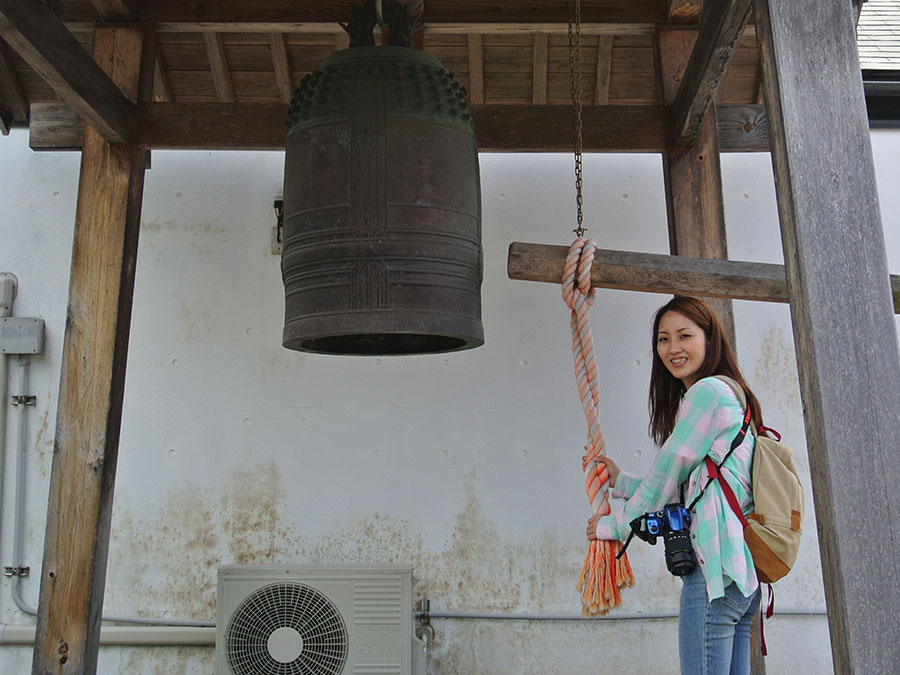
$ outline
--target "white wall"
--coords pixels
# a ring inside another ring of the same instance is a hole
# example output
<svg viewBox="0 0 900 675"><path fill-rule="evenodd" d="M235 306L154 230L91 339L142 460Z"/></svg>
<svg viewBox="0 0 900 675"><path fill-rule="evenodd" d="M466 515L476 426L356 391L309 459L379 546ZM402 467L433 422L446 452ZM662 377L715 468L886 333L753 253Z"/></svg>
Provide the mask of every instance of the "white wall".
<svg viewBox="0 0 900 675"><path fill-rule="evenodd" d="M574 226L572 159L567 155L481 155L485 265L483 309L486 344L474 351L439 356L360 358L303 355L281 348L283 300L278 257L269 253L273 198L281 193L282 153L156 152L147 176L106 591L106 610L109 614L214 619L216 566L232 563L409 563L434 610L578 614L581 602L574 588L586 547L583 525L589 513L579 466L586 430L572 375L567 313L557 286L508 280L505 251L510 241L569 244ZM0 270L16 274L20 285L14 313L46 321L46 353L32 360L31 390L38 402L28 413L26 561L33 573L21 583L26 600L36 605L55 421L79 155L31 153L24 131L15 131L0 142ZM676 620L524 623L435 620L436 641L429 660L431 673L591 673L616 668L621 672L676 673ZM650 316L664 296L600 290L591 321L603 372L603 423L612 456L636 472L647 468L655 453L646 433ZM667 252L663 183L657 155L597 155L585 157L585 223L603 248ZM735 301L740 361L772 424L793 444L808 487L808 468L788 306ZM723 156L730 258L782 262L769 155L760 154ZM769 672L828 672L831 667L826 618L777 616L768 623ZM100 673L211 673L212 648L102 648ZM661 550L638 543L629 550L638 585L624 592L624 612L675 612L680 582L665 572ZM874 141L891 272L900 273L900 201L892 184L900 169L900 133L874 132ZM811 497L804 546L795 573L778 584L778 608L823 609L824 602ZM3 565L10 564L15 453L7 451L0 547ZM25 672L30 665L30 648L0 647L1 672ZM0 623L33 624L11 602L6 578L0 585Z"/></svg>

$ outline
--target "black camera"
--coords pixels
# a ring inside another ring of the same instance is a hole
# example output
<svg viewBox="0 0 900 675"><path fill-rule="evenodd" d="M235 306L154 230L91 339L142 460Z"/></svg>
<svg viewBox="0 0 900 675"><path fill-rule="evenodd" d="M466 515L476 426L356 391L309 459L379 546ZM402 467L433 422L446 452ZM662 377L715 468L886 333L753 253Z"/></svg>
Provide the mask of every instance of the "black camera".
<svg viewBox="0 0 900 675"><path fill-rule="evenodd" d="M662 536L664 544L667 569L675 576L684 576L694 571L696 567L696 561L693 552L688 528L691 518L689 511L680 504L668 504L663 509L645 514L633 520L630 524L633 535L655 546L658 536Z"/></svg>

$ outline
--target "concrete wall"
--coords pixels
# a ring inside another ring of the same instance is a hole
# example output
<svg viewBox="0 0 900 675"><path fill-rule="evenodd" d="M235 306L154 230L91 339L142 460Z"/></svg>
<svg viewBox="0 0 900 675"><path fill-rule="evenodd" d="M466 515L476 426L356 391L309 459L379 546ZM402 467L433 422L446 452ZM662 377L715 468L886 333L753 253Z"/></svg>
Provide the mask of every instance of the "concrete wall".
<svg viewBox="0 0 900 675"><path fill-rule="evenodd" d="M583 525L589 513L579 466L586 429L572 374L568 317L557 286L507 280L506 250L510 240L569 244L574 226L572 159L567 155L481 155L485 268L483 299L485 347L469 352L437 356L364 358L313 356L287 351L280 345L283 305L279 258L269 253L273 198L281 193L281 153L154 152L146 186L106 592L109 614L213 620L217 566L234 563L395 563L411 565L433 610L578 614L581 602L574 588L586 548ZM25 557L33 576L21 580L25 600L36 605L55 420L79 159L77 154L34 154L27 147L27 133L16 130L0 144L0 270L17 274L20 286L14 314L46 320L46 353L32 360L30 389L38 403L28 411ZM677 672L676 620L619 621L584 622L434 621L437 635L429 661L429 673L670 673ZM603 420L611 454L627 469L644 471L655 454L647 435L646 395L650 360L649 319L663 296L601 290L591 320L602 368ZM585 158L585 223L603 248L668 252L661 166L658 156L593 155ZM772 425L787 436L808 486L808 468L788 306L737 301L735 307L740 362ZM782 262L770 158L761 154L723 156L730 258ZM831 671L826 617L778 616L768 622L769 673ZM213 649L204 647L103 647L100 673L212 673ZM661 550L638 542L629 551L638 584L625 592L623 612L676 612L680 582L665 571ZM874 142L891 271L900 274L900 204L893 182L900 171L900 134L875 131ZM825 605L810 497L805 540L795 573L778 584L778 608L821 611ZM3 565L11 564L15 430L9 425L0 543ZM32 658L28 647L2 646L0 672L26 672ZM35 620L14 608L5 578L0 587L0 623L31 624Z"/></svg>

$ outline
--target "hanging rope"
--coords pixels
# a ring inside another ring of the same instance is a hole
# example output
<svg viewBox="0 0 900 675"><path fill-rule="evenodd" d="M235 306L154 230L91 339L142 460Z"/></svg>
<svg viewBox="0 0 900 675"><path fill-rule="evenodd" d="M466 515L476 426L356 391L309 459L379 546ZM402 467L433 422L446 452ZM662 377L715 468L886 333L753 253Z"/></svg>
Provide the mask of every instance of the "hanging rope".
<svg viewBox="0 0 900 675"><path fill-rule="evenodd" d="M586 241L579 236L570 247L564 267L562 285L563 300L571 311L570 322L576 382L588 426L588 443L585 447L586 454L584 463L585 487L593 514L609 514L608 491L609 475L605 466L597 463L596 458L605 452L605 440L599 420L599 392L598 369L594 352L589 320L589 310L594 300L594 291L590 285L591 267L597 243L593 240ZM621 605L620 589L634 585L634 577L626 554L616 561L616 555L622 547L621 542L608 540L592 540L576 587L582 595L582 616L600 616Z"/></svg>

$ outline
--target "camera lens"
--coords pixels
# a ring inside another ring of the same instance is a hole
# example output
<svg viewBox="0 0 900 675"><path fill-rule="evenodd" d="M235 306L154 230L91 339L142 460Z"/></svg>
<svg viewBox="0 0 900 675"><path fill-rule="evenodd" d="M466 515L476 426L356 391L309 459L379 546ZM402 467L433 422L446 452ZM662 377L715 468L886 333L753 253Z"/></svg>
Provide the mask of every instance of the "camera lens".
<svg viewBox="0 0 900 675"><path fill-rule="evenodd" d="M664 532L665 557L668 570L675 576L684 576L694 571L696 564L687 528L676 531Z"/></svg>

